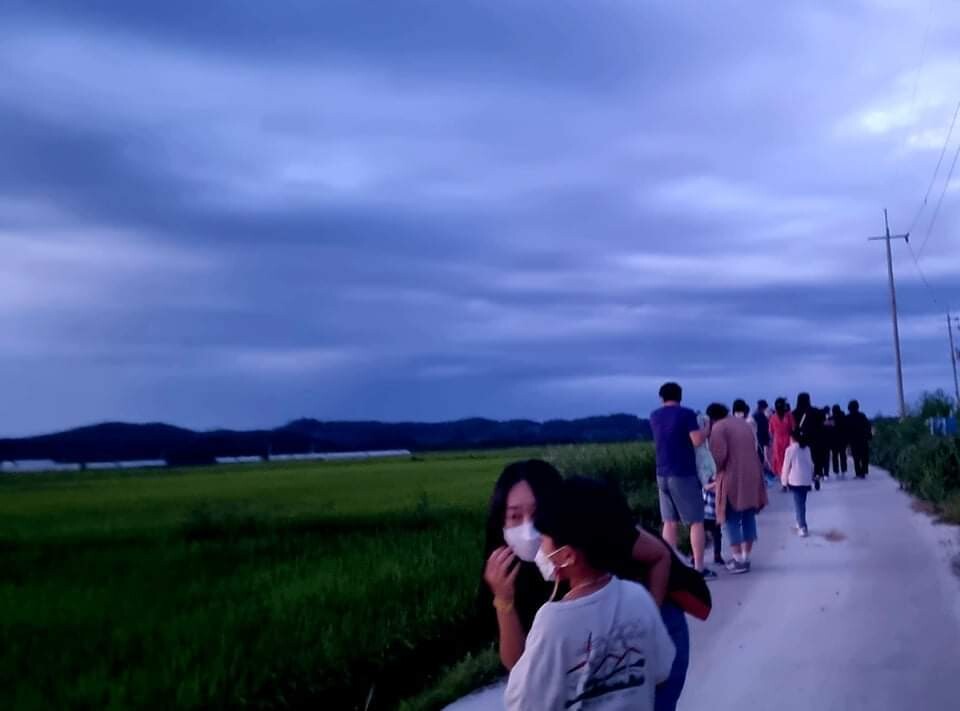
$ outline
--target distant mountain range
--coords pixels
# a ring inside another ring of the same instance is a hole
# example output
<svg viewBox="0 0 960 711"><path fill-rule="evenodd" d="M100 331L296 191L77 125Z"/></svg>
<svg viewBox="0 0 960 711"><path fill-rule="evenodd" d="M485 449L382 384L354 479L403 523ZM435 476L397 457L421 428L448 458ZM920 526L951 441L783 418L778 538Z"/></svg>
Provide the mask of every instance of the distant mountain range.
<svg viewBox="0 0 960 711"><path fill-rule="evenodd" d="M618 414L584 419L538 422L527 420L497 421L477 418L443 423L325 422L312 419L301 419L272 430L237 431L221 430L200 432L159 423L147 424L107 423L29 438L0 439L0 461L37 460L77 463L111 462L137 460L163 460L172 465L210 464L218 457L239 457L320 452L344 452L407 449L413 451L498 448L554 444L611 442L652 439L649 422L632 415Z"/></svg>

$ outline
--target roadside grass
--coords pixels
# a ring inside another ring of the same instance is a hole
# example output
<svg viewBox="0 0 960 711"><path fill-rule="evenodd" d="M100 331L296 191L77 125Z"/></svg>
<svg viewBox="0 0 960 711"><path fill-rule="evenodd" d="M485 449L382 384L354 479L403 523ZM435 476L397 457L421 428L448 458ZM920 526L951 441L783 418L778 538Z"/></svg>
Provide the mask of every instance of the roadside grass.
<svg viewBox="0 0 960 711"><path fill-rule="evenodd" d="M940 514L944 521L954 524L960 525L960 493L955 493L945 500L940 509Z"/></svg>
<svg viewBox="0 0 960 711"><path fill-rule="evenodd" d="M476 653L469 653L457 663L445 669L433 687L400 703L397 707L397 711L435 711L475 690L494 682L502 676L503 672L497 651L492 645Z"/></svg>

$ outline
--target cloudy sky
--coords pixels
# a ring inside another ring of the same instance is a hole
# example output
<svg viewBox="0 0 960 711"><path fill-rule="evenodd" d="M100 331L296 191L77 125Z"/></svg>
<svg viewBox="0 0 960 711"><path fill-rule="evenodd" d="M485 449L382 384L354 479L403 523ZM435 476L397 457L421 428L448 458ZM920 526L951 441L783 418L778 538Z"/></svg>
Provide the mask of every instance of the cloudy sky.
<svg viewBox="0 0 960 711"><path fill-rule="evenodd" d="M884 247L865 238L881 232L884 205L897 233L910 228L935 168L960 94L960 6L948 0L776 3L528 0L85 3L6 0L0 12L0 434L17 435L106 420L167 421L194 427L277 425L296 417L436 420L468 416L549 418L651 410L661 380L679 379L693 404L810 391L819 402L859 396L869 412L896 410ZM960 167L919 259L934 292L924 287L904 243L894 243L908 398L927 388L953 388L943 307L960 307ZM958 125L912 240L919 252L960 138Z"/></svg>

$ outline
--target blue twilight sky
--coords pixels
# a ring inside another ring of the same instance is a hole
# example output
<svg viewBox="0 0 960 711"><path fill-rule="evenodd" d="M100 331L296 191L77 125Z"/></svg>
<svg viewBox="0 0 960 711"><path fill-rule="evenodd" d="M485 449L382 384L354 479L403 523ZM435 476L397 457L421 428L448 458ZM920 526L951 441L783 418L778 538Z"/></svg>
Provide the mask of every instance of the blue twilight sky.
<svg viewBox="0 0 960 711"><path fill-rule="evenodd" d="M110 419L163 420L194 427L276 425L296 417L436 420L469 416L549 418L651 410L661 380L680 379L692 404L810 391L820 403L859 395L869 413L896 407L883 245L864 240L882 229L881 207L889 207L895 232L908 229L934 171L960 91L960 6L947 0L794 3L494 0L83 3L6 0L0 9L0 434L25 434ZM958 167L920 261L942 304L923 285L903 243L895 244L908 395L952 384L943 303L960 308L960 174ZM958 126L913 239L918 250L960 139Z"/></svg>

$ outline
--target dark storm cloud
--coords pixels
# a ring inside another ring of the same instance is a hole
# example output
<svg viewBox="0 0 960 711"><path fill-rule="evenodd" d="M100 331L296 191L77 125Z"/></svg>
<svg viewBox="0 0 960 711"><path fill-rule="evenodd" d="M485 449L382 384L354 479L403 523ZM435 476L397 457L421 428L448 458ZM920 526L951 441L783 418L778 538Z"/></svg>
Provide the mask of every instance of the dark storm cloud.
<svg viewBox="0 0 960 711"><path fill-rule="evenodd" d="M33 3L14 3L13 18L29 22L39 18L52 25L87 26L137 34L175 45L209 48L270 60L281 57L308 62L368 63L381 71L407 70L442 75L487 74L499 80L508 71L513 81L548 79L551 84L571 82L594 91L635 76L623 66L623 56L647 57L680 42L690 55L706 54L709 29L689 22L665 3L649 3L640 14L616 11L618 3L608 4L606 11L581 3L544 1L517 3L473 2L439 3L428 0L388 3L365 0L339 0L324 3L322 9L308 0L284 3L267 13L258 1L234 2L139 4L118 1L93 3L81 8L70 2L54 2L37 9ZM672 36L651 35L638 42L637 31L648 23L673 30Z"/></svg>
<svg viewBox="0 0 960 711"><path fill-rule="evenodd" d="M2 381L11 405L1 427L18 433L108 418L175 420L193 426L273 424L296 416L433 419L471 415L552 417L651 408L659 379L682 378L693 402L812 391L826 402L858 394L872 410L892 407L890 330L882 249L864 238L879 231L879 206L889 205L898 231L911 219L941 146L960 71L952 52L960 25L956 11L937 6L919 82L916 72L926 17L906 3L709 6L675 3L465 3L189 3L6 4L0 30L0 226L6 299L0 307ZM942 227L931 238L922 263L937 291L935 303L899 244L897 260L908 390L945 386L949 373L941 306L954 299L960 264ZM957 218L955 183L943 205L941 225Z"/></svg>

